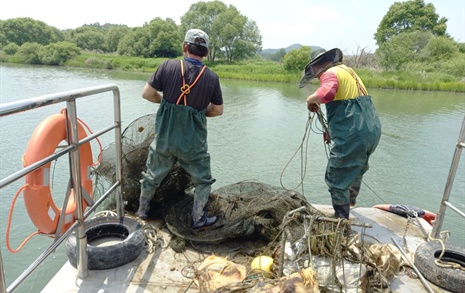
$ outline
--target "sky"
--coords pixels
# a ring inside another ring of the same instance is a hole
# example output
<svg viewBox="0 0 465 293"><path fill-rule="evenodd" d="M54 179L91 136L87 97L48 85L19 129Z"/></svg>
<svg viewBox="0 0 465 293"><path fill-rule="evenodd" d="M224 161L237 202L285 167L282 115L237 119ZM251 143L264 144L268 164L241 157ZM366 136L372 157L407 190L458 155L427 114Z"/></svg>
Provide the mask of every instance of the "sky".
<svg viewBox="0 0 465 293"><path fill-rule="evenodd" d="M280 49L295 44L310 46L318 46L328 50L337 47L349 54L354 54L363 49L369 53L374 53L377 49L374 36L380 22L394 3L404 1L384 0L328 0L324 1L306 0L289 0L285 1L267 0L222 0L224 4L235 6L241 14L256 22L262 36L262 49ZM131 27L139 27L157 17L164 19L171 18L179 25L181 16L189 10L190 5L200 1L184 0L132 0L128 1L88 0L73 1L53 0L24 0L22 1L10 1L0 9L0 20L21 17L29 17L60 29L74 29L85 24L99 23L122 24ZM437 15L447 18L447 33L458 42L465 42L465 0L424 0L426 4L431 3L435 6Z"/></svg>

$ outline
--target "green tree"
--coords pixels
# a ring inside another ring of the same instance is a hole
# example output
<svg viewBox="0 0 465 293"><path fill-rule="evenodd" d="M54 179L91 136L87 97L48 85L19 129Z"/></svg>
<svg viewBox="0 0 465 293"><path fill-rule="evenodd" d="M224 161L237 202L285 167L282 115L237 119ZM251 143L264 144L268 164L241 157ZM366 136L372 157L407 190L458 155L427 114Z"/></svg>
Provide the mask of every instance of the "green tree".
<svg viewBox="0 0 465 293"><path fill-rule="evenodd" d="M464 53L465 53L465 43L461 42L463 43L457 43L457 44L459 51L459 52Z"/></svg>
<svg viewBox="0 0 465 293"><path fill-rule="evenodd" d="M26 43L37 43L43 45L64 40L64 37L60 30L54 27L48 25L41 21L40 21L25 17L27 18L16 18L0 21L0 35L3 35L7 42L8 43L14 43L20 46Z"/></svg>
<svg viewBox="0 0 465 293"><path fill-rule="evenodd" d="M116 25L111 27L110 27L104 36L105 42L105 48L104 46L105 51L110 53L117 52L118 48L118 45L120 41L130 30L129 26L123 25Z"/></svg>
<svg viewBox="0 0 465 293"><path fill-rule="evenodd" d="M442 36L437 37L432 37L427 44L423 49L421 53L422 60L433 61L450 60L459 53L459 49L457 44L453 40L448 37Z"/></svg>
<svg viewBox="0 0 465 293"><path fill-rule="evenodd" d="M18 51L19 47L17 44L13 43L9 43L9 44L3 47L2 50L5 53L9 55L14 55Z"/></svg>
<svg viewBox="0 0 465 293"><path fill-rule="evenodd" d="M227 10L227 6L223 2L216 0L217 1L204 2L202 1L192 4L189 9L181 18L181 28L183 33L190 29L195 28L200 29L204 31L208 34L210 39L209 49L209 53L208 60L214 61L216 56L216 52L220 51L221 46L219 43L219 36L214 34L212 31L212 27L214 22L217 18L219 14Z"/></svg>
<svg viewBox="0 0 465 293"><path fill-rule="evenodd" d="M428 31L437 36L444 36L446 33L447 25L446 24L447 20L444 16L439 19L439 15L435 12L435 8L432 3L425 5L424 0L410 0L403 2L395 2L389 9L389 10L380 23L374 37L378 45L380 46L389 41L395 36L401 33L420 31Z"/></svg>
<svg viewBox="0 0 465 293"><path fill-rule="evenodd" d="M150 44L149 52L150 57L165 57L172 58L177 56L182 55L182 47L181 45L183 40L182 35L179 28L176 24L173 19L168 18L164 20L160 18L154 18L148 25L149 37L151 41Z"/></svg>
<svg viewBox="0 0 465 293"><path fill-rule="evenodd" d="M149 37L150 35L148 26L144 26L142 27L138 27L134 28L123 37L120 41L118 45L118 55L134 56L138 56L147 58L151 57L150 50L149 51L151 41Z"/></svg>
<svg viewBox="0 0 465 293"><path fill-rule="evenodd" d="M261 51L261 36L254 21L250 21L246 16L241 15L235 7L231 5L216 18L212 26L212 34L216 36L219 45L223 54L228 62L231 62L253 56Z"/></svg>
<svg viewBox="0 0 465 293"><path fill-rule="evenodd" d="M79 47L84 50L90 50L105 51L105 34L103 30L97 27L93 26L83 26L74 30L71 34L71 41Z"/></svg>
<svg viewBox="0 0 465 293"><path fill-rule="evenodd" d="M283 48L280 49L273 54L271 55L270 59L277 62L281 62L283 58L287 53L285 49Z"/></svg>
<svg viewBox="0 0 465 293"><path fill-rule="evenodd" d="M429 41L433 36L431 32L423 31L416 31L412 32L405 32L395 36L388 42L382 44L379 48L376 53L380 58L381 65L387 70L397 70L401 68L401 66L409 62L412 62L420 58L420 53L427 45Z"/></svg>
<svg viewBox="0 0 465 293"><path fill-rule="evenodd" d="M61 42L50 44L46 46L42 47L39 53L39 57L41 64L52 65L63 65L67 61L80 54L81 49L73 43L68 42L64 41L66 42Z"/></svg>
<svg viewBox="0 0 465 293"><path fill-rule="evenodd" d="M41 64L39 53L43 46L37 43L31 43L25 42L27 43L22 44L18 50L15 55L16 58L19 63L34 64Z"/></svg>
<svg viewBox="0 0 465 293"><path fill-rule="evenodd" d="M8 44L9 44L9 43L5 34L0 31L0 49L1 49ZM0 19L0 27L2 21Z"/></svg>
<svg viewBox="0 0 465 293"><path fill-rule="evenodd" d="M312 54L312 49L308 46L302 46L301 48L294 50L292 50L285 55L282 60L283 64L285 70L289 71L294 72L302 71L310 60L311 52Z"/></svg>
<svg viewBox="0 0 465 293"><path fill-rule="evenodd" d="M205 2L201 1L191 5L189 9L181 18L181 27L184 32L192 28L196 28L204 30L209 36L210 40L208 60L213 61L220 54L225 57L227 61L234 61L253 56L261 50L261 35L255 22L240 14L236 7L232 5L226 6L223 2L218 1Z"/></svg>

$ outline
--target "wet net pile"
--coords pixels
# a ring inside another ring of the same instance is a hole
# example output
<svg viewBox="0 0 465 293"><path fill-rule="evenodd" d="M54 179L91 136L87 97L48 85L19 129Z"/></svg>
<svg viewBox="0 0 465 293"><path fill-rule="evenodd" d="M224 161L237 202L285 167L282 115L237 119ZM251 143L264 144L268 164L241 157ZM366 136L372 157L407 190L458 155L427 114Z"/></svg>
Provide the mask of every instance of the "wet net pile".
<svg viewBox="0 0 465 293"><path fill-rule="evenodd" d="M264 183L247 181L232 184L213 191L207 206L207 214L215 215L219 218L217 223L210 229L198 234L190 229L190 211L193 200L193 196L186 196L181 200L170 204L166 211L164 218L171 232L175 235L189 241L199 242L218 243L226 241L245 241L240 238L247 238L247 241L255 241L254 245L259 247L258 242L270 242L280 235L280 226L286 214L290 211L303 206L308 206L306 199L299 193L292 191L287 191Z"/></svg>

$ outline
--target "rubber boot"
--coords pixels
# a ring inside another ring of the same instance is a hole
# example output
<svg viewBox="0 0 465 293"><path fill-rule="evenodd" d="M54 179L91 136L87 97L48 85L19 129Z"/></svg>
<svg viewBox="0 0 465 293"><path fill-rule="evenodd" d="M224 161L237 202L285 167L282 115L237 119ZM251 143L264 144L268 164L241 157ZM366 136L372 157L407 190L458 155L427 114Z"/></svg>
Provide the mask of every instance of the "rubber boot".
<svg viewBox="0 0 465 293"><path fill-rule="evenodd" d="M208 217L205 213L204 213L200 219L200 220L192 224L192 229L196 230L197 231L201 231L209 228L217 221L217 217L215 216Z"/></svg>
<svg viewBox="0 0 465 293"><path fill-rule="evenodd" d="M138 212L137 210L136 215L140 218L144 220L147 220L148 218L148 214L150 207L150 199L144 197L140 197L140 202Z"/></svg>
<svg viewBox="0 0 465 293"><path fill-rule="evenodd" d="M350 205L348 202L347 204L341 205L332 204L335 212L335 217L338 218L349 219L350 209Z"/></svg>

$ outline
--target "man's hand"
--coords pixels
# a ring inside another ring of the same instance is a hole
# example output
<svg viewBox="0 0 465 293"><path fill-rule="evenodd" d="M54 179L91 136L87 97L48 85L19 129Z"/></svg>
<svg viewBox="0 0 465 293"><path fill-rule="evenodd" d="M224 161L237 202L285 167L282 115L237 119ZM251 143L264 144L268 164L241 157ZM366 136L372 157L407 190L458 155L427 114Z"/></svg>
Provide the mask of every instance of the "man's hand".
<svg viewBox="0 0 465 293"><path fill-rule="evenodd" d="M319 108L319 105L315 103L312 103L308 104L308 109L312 112L318 112Z"/></svg>

